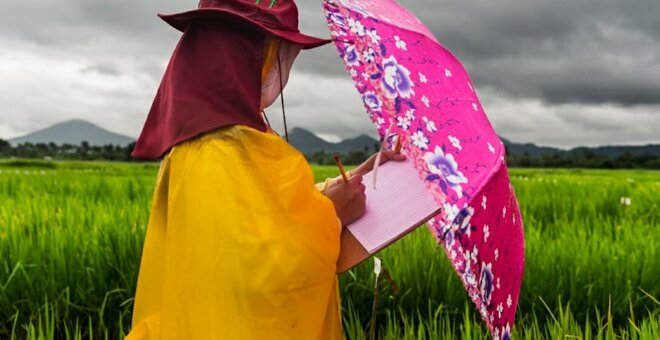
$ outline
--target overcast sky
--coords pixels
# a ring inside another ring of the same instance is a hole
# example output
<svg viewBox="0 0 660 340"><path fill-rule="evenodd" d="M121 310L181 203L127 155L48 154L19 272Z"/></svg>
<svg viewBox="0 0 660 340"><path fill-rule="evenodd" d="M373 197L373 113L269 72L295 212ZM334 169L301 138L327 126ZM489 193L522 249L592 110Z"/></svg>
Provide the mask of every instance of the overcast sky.
<svg viewBox="0 0 660 340"><path fill-rule="evenodd" d="M400 0L402 4L416 14L467 67L488 115L500 135L513 141L563 147L586 145L659 143L660 136L660 0L622 0L508 0L490 1ZM82 118L113 131L136 137L141 128L166 65L180 34L156 17L157 12L171 13L196 7L197 1L169 0L44 0L40 1L2 0L0 4L0 138L9 139L68 119ZM302 126L330 139L352 137L361 133L375 134L360 101L332 46L303 52L297 61L285 92L289 126ZM319 0L299 1L302 31L328 37ZM280 117L280 110L270 110L270 117Z"/></svg>

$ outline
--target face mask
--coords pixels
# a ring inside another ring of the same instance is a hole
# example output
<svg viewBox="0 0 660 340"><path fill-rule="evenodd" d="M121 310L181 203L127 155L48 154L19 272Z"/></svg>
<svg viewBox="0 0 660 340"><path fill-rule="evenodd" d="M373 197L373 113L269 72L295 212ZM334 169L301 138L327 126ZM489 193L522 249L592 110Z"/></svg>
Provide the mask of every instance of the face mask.
<svg viewBox="0 0 660 340"><path fill-rule="evenodd" d="M269 37L266 42L266 51L264 61L265 63L262 69L262 85L260 107L262 110L272 105L288 82L289 74L295 60L301 50L301 46L293 43L272 37Z"/></svg>

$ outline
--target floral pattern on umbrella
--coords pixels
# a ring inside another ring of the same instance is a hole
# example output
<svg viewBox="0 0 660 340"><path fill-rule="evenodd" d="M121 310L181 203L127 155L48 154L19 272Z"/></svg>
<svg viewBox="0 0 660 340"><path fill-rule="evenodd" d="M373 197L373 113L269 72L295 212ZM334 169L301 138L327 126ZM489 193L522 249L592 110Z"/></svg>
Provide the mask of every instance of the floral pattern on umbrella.
<svg viewBox="0 0 660 340"><path fill-rule="evenodd" d="M414 16L393 0L324 0L324 9L335 45L363 100L366 110L382 137L389 131L401 137L404 147L403 151L413 163L438 205L443 207L442 212L429 222L429 228L446 253L494 338L509 339L514 322L524 265L524 245L522 219L504 159L504 147L488 120L466 71L457 59L437 41L431 32Z"/></svg>

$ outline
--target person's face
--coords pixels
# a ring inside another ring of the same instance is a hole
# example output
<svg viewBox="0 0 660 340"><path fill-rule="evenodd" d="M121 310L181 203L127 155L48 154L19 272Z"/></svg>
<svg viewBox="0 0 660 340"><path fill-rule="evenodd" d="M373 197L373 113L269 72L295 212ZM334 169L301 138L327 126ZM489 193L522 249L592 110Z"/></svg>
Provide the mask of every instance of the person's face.
<svg viewBox="0 0 660 340"><path fill-rule="evenodd" d="M265 77L262 82L262 86L260 108L264 109L270 106L280 94L287 83L289 78L289 74L295 60L301 50L301 46L297 44L292 43L280 39L278 43L273 48L277 49L275 56L272 60L268 61L271 65L264 65L268 70Z"/></svg>

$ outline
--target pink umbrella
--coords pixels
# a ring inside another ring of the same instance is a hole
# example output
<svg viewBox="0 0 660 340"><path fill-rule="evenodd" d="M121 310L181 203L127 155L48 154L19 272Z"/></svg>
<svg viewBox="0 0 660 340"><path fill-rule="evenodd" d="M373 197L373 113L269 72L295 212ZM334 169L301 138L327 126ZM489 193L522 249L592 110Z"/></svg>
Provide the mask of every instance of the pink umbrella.
<svg viewBox="0 0 660 340"><path fill-rule="evenodd" d="M514 322L524 265L524 245L522 220L505 162L505 149L485 114L467 73L458 60L434 38L433 34L414 16L393 0L324 0L325 13L336 47L362 98L369 115L383 138L388 131L401 137L404 148L403 152L412 160L419 175L442 209L441 213L429 222L429 228L446 253L494 338L508 340Z"/></svg>

